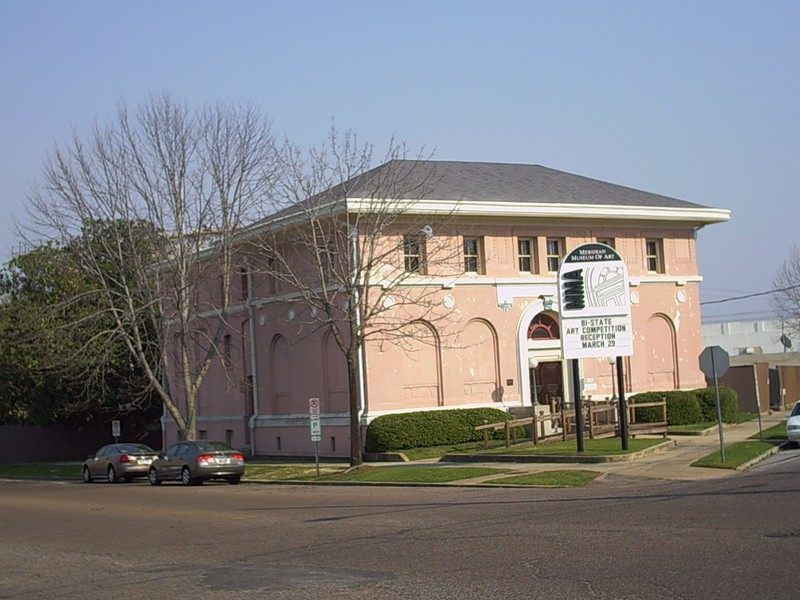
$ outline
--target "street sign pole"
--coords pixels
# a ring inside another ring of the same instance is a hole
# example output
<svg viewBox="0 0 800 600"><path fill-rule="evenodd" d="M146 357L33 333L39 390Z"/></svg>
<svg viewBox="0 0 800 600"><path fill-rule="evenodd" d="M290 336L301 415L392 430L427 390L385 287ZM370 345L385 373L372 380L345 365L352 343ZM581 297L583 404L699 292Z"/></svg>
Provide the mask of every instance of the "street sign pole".
<svg viewBox="0 0 800 600"><path fill-rule="evenodd" d="M720 346L708 346L701 353L699 359L699 365L702 371L708 379L712 379L714 383L716 401L717 417L720 442L720 446L721 462L726 463L722 415L719 387L719 378L727 372L730 367L729 356L727 352Z"/></svg>
<svg viewBox="0 0 800 600"><path fill-rule="evenodd" d="M726 462L725 446L724 441L723 427L721 405L719 390L719 386L715 352L711 351L711 359L715 391L718 424L721 459L722 463Z"/></svg>
<svg viewBox="0 0 800 600"><path fill-rule="evenodd" d="M309 398L309 420L311 440L314 443L315 453L316 477L320 477L319 456L318 444L321 439L320 402L319 398Z"/></svg>
<svg viewBox="0 0 800 600"><path fill-rule="evenodd" d="M583 408L582 401L580 376L579 359L572 359L573 383L575 406L576 429L577 439L577 452L580 453L584 452L584 440L583 436L584 430Z"/></svg>
<svg viewBox="0 0 800 600"><path fill-rule="evenodd" d="M618 401L619 403L619 417L621 444L622 450L629 450L628 415L625 396L624 373L623 360L622 356L616 356L617 378L617 387L619 391Z"/></svg>
<svg viewBox="0 0 800 600"><path fill-rule="evenodd" d="M757 411L759 426L760 441L764 442L763 426L762 422L761 409L761 405L759 389L759 382L758 378L757 369L755 364L753 369L754 377L754 382L755 400Z"/></svg>

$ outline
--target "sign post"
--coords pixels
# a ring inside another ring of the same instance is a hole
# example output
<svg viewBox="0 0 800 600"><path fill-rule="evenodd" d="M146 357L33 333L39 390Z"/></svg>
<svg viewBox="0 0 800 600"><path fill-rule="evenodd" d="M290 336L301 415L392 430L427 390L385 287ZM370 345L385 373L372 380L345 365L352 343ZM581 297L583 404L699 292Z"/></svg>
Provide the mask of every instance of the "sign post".
<svg viewBox="0 0 800 600"><path fill-rule="evenodd" d="M309 407L310 429L311 441L314 443L315 453L316 476L320 476L318 444L321 440L320 402L319 398L309 398Z"/></svg>
<svg viewBox="0 0 800 600"><path fill-rule="evenodd" d="M120 420L112 420L112 435L114 438L115 443L118 443L121 435L121 424Z"/></svg>
<svg viewBox="0 0 800 600"><path fill-rule="evenodd" d="M716 345L707 347L703 350L699 357L700 368L709 379L713 379L715 391L720 448L721 459L722 463L726 462L723 428L721 405L718 378L725 374L728 370L730 365L728 353L722 348Z"/></svg>
<svg viewBox="0 0 800 600"><path fill-rule="evenodd" d="M625 264L616 250L605 244L590 243L577 246L565 256L559 268L558 279L559 300L562 324L561 329L562 352L565 359L572 359L574 394L575 398L578 452L583 452L583 419L579 369L579 358L615 358L617 362L617 373L619 384L619 411L620 433L623 450L628 448L627 409L625 404L623 362L620 357L633 355L633 337L628 289L628 272Z"/></svg>

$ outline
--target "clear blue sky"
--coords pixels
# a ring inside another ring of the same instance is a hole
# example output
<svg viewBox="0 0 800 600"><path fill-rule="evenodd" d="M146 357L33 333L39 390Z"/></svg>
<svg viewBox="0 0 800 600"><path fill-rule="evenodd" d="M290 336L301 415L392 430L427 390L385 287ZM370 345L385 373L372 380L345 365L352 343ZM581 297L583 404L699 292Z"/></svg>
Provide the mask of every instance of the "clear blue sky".
<svg viewBox="0 0 800 600"><path fill-rule="evenodd" d="M54 143L113 115L120 100L135 105L154 92L166 91L197 106L210 101L255 101L272 118L275 128L303 147L322 142L332 119L382 148L393 134L415 149L425 146L437 159L533 163L732 211L732 220L698 232L703 301L770 290L777 269L800 238L800 34L800 2L793 0L721 0L461 1L445 0L297 1L170 1L0 0L0 208L7 218L0 225L0 260L8 260L15 243L11 219L23 220L26 195L39 178L42 159ZM769 298L759 298L704 307L705 320L769 318Z"/></svg>

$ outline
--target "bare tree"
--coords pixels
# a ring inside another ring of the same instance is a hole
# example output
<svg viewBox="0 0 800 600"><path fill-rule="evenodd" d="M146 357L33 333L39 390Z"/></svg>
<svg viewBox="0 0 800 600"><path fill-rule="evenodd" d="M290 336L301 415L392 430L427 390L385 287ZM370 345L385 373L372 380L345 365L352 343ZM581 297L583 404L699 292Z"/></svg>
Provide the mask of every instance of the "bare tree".
<svg viewBox="0 0 800 600"><path fill-rule="evenodd" d="M353 133L339 134L332 128L327 146L305 155L296 150L287 153L279 195L286 208L268 218L254 229L248 240L253 257L252 268L280 285L283 297L298 307L293 324L301 336L323 329L330 332L346 359L349 386L350 460L354 466L362 463L361 415L363 398L359 364L365 343L371 340L385 340L402 345L415 332L414 320L440 321L448 318L446 311L437 311L442 287L430 284L455 272L451 264L459 249L435 237L435 226L445 226L452 215L444 209L432 224L430 211L418 211L418 204L436 184L435 164L418 156L410 160L403 145L391 142L380 166L373 168L373 146L360 144Z"/></svg>
<svg viewBox="0 0 800 600"><path fill-rule="evenodd" d="M278 172L280 154L269 124L253 106L212 105L195 112L167 95L150 98L133 113L121 105L116 118L106 126L97 125L86 140L74 134L70 143L55 148L43 167L43 185L29 199L32 226L27 233L60 241L74 250L95 285L90 293L99 313L113 324L102 334L109 340L122 340L175 421L182 437L197 437L197 398L199 389L226 332L231 295L230 277L237 232L268 204ZM203 294L210 278L221 282L213 299ZM179 374L171 386L166 373Z"/></svg>
<svg viewBox="0 0 800 600"><path fill-rule="evenodd" d="M800 247L795 246L780 268L774 280L774 293L772 297L772 305L778 317L784 324L785 330L780 341L788 348L787 342L791 343L791 338L800 338Z"/></svg>

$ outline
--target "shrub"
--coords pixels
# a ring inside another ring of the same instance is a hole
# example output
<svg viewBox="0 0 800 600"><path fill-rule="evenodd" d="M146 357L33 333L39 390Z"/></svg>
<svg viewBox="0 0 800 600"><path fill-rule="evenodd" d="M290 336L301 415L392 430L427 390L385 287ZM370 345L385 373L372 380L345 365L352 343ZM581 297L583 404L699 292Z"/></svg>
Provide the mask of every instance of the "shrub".
<svg viewBox="0 0 800 600"><path fill-rule="evenodd" d="M682 425L695 423L702 420L702 414L697 397L691 392L675 390L656 392L648 392L637 394L630 399L630 404L655 402L659 402L666 397L667 407L667 421L669 425ZM660 422L663 418L663 413L661 407L646 407L636 410L636 422L644 423Z"/></svg>
<svg viewBox="0 0 800 600"><path fill-rule="evenodd" d="M640 408L633 411L635 423L645 423L660 422L663 418L663 414L660 407L646 407ZM661 402L668 392L643 392L628 398L628 406L634 406L640 403Z"/></svg>
<svg viewBox="0 0 800 600"><path fill-rule="evenodd" d="M698 401L702 416L701 421L717 422L716 394L715 388L710 387L694 390L693 393ZM733 423L737 422L736 416L738 411L738 395L733 389L725 387L720 387L719 391L720 395L720 405L723 423Z"/></svg>
<svg viewBox="0 0 800 600"><path fill-rule="evenodd" d="M667 399L667 419L669 425L682 425L703 422L717 422L715 388L711 388L702 388L690 391L668 391L639 393L629 399L629 404L657 402L663 398ZM720 387L720 402L723 422L730 423L737 423L738 405L738 395L732 388ZM657 407L647 407L636 410L636 422L656 422L662 419L661 409Z"/></svg>
<svg viewBox="0 0 800 600"><path fill-rule="evenodd" d="M366 433L365 448L366 452L382 452L460 443L483 440L483 432L477 432L474 428L485 423L495 423L508 420L513 417L504 411L492 408L476 408L433 411L423 411L408 413L384 415L375 418L369 425ZM493 432L493 437L499 439L504 437L505 433L501 430ZM524 437L524 432L518 437Z"/></svg>
<svg viewBox="0 0 800 600"><path fill-rule="evenodd" d="M669 425L685 425L699 422L702 418L702 413L697 399L692 392L684 391L672 391L667 397L667 419Z"/></svg>

